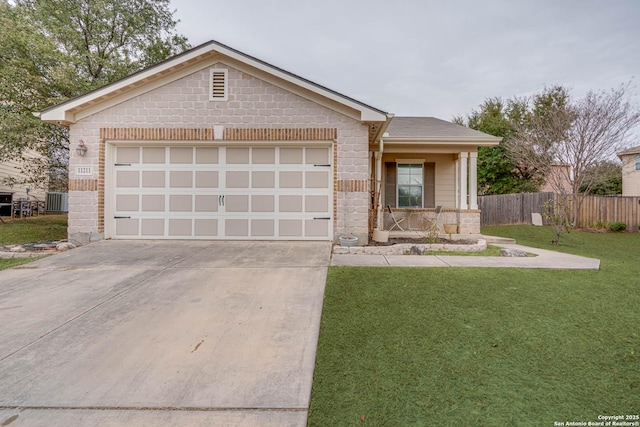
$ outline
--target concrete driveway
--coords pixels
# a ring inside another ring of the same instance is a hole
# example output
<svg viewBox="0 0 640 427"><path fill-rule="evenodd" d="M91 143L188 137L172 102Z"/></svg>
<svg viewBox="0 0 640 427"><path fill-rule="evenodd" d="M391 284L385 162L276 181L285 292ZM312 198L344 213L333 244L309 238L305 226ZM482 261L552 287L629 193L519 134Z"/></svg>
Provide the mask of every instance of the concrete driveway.
<svg viewBox="0 0 640 427"><path fill-rule="evenodd" d="M103 241L10 270L0 271L0 426L139 425L231 425L302 426L306 424L325 282L331 247L328 242L293 242Z"/></svg>

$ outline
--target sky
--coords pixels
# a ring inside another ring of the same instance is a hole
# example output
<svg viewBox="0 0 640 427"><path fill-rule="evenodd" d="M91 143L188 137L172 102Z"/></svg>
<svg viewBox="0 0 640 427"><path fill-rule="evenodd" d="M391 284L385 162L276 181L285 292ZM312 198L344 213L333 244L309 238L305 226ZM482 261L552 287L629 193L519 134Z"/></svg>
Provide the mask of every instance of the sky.
<svg viewBox="0 0 640 427"><path fill-rule="evenodd" d="M580 97L590 90L608 90L630 82L631 101L640 105L640 0L463 0L457 1L399 0L171 0L171 6L180 22L176 29L188 38L193 46L214 40L377 108L401 116L432 116L447 120L459 115L466 116L488 98L497 97L508 98L533 95L549 86L560 84L570 89L573 96Z"/></svg>

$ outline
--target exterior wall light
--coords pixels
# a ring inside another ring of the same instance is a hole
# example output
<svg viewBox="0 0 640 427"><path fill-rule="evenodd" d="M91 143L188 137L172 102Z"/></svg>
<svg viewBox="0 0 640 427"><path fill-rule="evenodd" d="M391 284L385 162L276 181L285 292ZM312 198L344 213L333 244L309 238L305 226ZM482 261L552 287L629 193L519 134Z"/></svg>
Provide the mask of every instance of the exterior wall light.
<svg viewBox="0 0 640 427"><path fill-rule="evenodd" d="M88 149L87 148L83 140L81 140L80 139L79 144L75 151L76 151L77 154L82 157L85 156L86 153Z"/></svg>

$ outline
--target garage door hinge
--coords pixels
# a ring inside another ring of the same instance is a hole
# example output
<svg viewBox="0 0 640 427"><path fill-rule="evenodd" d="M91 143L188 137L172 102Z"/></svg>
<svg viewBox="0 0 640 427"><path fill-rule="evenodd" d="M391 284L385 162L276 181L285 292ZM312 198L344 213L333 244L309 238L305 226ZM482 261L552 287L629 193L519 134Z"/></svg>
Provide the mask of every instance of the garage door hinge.
<svg viewBox="0 0 640 427"><path fill-rule="evenodd" d="M131 164L129 163L115 163L114 166L131 166Z"/></svg>
<svg viewBox="0 0 640 427"><path fill-rule="evenodd" d="M114 216L114 219L129 219L132 217L128 216Z"/></svg>
<svg viewBox="0 0 640 427"><path fill-rule="evenodd" d="M312 219L317 220L329 220L332 218L328 217L315 217Z"/></svg>
<svg viewBox="0 0 640 427"><path fill-rule="evenodd" d="M332 165L330 164L314 164L315 167L329 167Z"/></svg>

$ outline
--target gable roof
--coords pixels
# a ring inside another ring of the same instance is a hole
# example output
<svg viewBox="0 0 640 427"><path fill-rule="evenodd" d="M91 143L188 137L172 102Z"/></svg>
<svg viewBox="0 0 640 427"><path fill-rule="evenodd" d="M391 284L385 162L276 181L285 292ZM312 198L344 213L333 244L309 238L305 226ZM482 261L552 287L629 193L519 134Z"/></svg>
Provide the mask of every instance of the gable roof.
<svg viewBox="0 0 640 427"><path fill-rule="evenodd" d="M617 153L617 156L620 157L626 155L640 154L640 146L636 146Z"/></svg>
<svg viewBox="0 0 640 427"><path fill-rule="evenodd" d="M498 145L502 138L497 137L456 124L432 117L394 117L386 130L385 141L389 140L394 141L434 141L471 142L475 142L481 145Z"/></svg>
<svg viewBox="0 0 640 427"><path fill-rule="evenodd" d="M124 78L36 113L42 120L47 122L68 125L86 116L176 80L216 62L222 62L281 87L333 109L343 113L347 112L351 117L364 122L387 122L388 113L277 67L218 42L212 40Z"/></svg>

